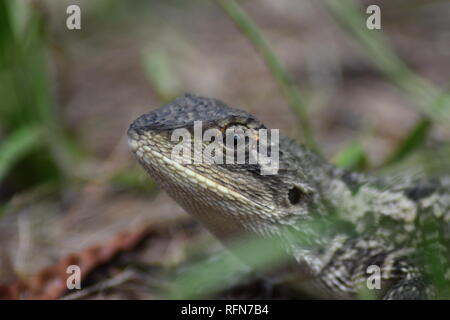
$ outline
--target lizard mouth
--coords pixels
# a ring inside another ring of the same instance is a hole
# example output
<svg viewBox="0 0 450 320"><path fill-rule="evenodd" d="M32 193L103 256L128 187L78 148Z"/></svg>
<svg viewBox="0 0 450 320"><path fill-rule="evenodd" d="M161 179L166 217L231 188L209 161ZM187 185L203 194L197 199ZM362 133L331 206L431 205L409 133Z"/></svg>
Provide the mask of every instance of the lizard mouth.
<svg viewBox="0 0 450 320"><path fill-rule="evenodd" d="M251 203L257 206L267 208L267 206L256 202L233 190L224 186L216 181L198 173L190 168L170 158L155 150L149 146L142 144L137 140L130 136L127 143L140 162L147 166L159 168L159 169L164 168L177 177L186 180L190 183L192 183L202 188L220 195L223 198L231 201L235 201L247 203Z"/></svg>

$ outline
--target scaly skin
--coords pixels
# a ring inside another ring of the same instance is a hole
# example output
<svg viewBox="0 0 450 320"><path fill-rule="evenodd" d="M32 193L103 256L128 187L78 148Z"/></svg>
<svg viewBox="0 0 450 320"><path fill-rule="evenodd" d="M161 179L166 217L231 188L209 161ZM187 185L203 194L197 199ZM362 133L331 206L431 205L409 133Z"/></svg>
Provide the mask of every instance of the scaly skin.
<svg viewBox="0 0 450 320"><path fill-rule="evenodd" d="M429 180L406 178L378 178L337 169L306 148L285 137L280 137L279 172L275 175L260 175L260 165L200 163L184 164L181 160L191 160L192 154L183 154L178 158L172 158L171 151L178 142L171 142L171 135L175 129L184 128L193 133L194 121L202 121L203 129L214 128L222 130L236 126L249 129L257 135L257 130L266 127L251 114L229 107L219 100L187 95L135 120L128 129L129 143L139 162L168 194L223 242L245 235L253 235L268 239L275 237L283 239L284 248L300 266L298 272L320 286L313 292L320 297L355 298L366 286L367 280L371 275L367 268L373 265L381 268L381 288L371 292L376 298L395 299L420 299L446 296L450 274L448 266L450 228L450 177ZM309 223L315 219L333 221L324 233L312 228ZM296 239L296 234L309 234L309 242L300 244ZM201 147L206 148L209 142L201 142Z"/></svg>

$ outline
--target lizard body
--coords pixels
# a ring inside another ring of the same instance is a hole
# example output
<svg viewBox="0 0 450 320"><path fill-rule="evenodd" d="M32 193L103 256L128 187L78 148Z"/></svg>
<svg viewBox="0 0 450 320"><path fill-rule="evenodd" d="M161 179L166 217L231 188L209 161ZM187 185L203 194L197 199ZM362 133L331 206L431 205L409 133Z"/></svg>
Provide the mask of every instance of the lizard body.
<svg viewBox="0 0 450 320"><path fill-rule="evenodd" d="M176 129L184 129L193 134L195 121L202 121L202 130L213 129L223 132L230 128L245 128L255 135L265 126L252 115L230 107L218 100L188 94L135 120L128 130L129 144L142 166L186 211L195 217L223 242L248 234L264 238L277 237L283 238L285 250L302 266L299 272L318 283L323 289L323 296L338 298L354 298L370 276L368 268L374 265L381 269L381 288L376 291L376 298L398 299L442 297L450 279L448 264L450 240L450 176L433 179L393 178L381 178L335 168L313 152L284 136L279 137L279 171L273 175L262 175L260 164L222 164L195 161L196 154L186 152L174 158L172 150L180 141L171 137ZM324 233L309 228L309 222L317 218L337 220ZM308 245L296 243L296 232L311 233ZM206 148L215 140L199 142L202 149ZM436 286L430 278L441 283ZM425 263L429 260L435 261L432 265ZM190 145L198 142L187 141Z"/></svg>

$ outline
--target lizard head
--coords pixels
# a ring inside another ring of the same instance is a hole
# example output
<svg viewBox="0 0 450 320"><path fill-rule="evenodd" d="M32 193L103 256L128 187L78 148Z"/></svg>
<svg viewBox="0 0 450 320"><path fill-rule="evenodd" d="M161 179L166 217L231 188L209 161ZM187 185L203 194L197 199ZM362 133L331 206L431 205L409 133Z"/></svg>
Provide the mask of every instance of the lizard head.
<svg viewBox="0 0 450 320"><path fill-rule="evenodd" d="M261 133L267 128L251 114L230 107L218 100L187 94L154 111L142 115L131 124L128 131L129 145L140 163L146 170L163 188L171 196L188 212L197 218L211 231L222 239L244 232L251 232L259 234L274 234L283 225L294 224L300 219L308 217L310 210L316 196L315 188L307 171L310 162L301 157L303 152L306 157L307 151L295 146L293 142L283 137L267 143L267 139L261 139ZM275 173L263 173L269 162L250 161L263 149L267 150L265 156L277 161ZM268 131L267 136L269 140L278 135Z"/></svg>

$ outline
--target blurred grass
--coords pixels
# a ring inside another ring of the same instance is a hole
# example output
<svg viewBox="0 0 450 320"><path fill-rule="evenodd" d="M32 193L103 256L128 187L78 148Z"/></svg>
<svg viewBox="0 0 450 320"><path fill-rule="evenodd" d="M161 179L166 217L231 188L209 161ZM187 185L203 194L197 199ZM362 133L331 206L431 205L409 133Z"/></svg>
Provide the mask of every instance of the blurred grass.
<svg viewBox="0 0 450 320"><path fill-rule="evenodd" d="M333 0L323 2L335 19L365 50L370 60L385 76L389 80L404 91L411 97L412 105L417 103L423 116L392 153L385 161L383 167L394 163L403 160L424 144L434 123L447 124L449 120L450 110L450 102L445 98L449 93L441 93L434 85L411 70L395 53L390 47L387 41L379 31L372 31L366 28L366 18L363 14L363 8L354 1L350 0L339 1ZM257 26L235 0L216 0L230 18L254 46L261 55L287 100L299 117L300 125L307 145L315 150L321 151L315 140L308 117L307 107L301 96L300 92L263 34ZM363 147L359 142L355 141L334 156L336 166L361 170L370 168L367 155Z"/></svg>
<svg viewBox="0 0 450 320"><path fill-rule="evenodd" d="M291 107L298 116L301 131L302 130L306 145L320 154L320 149L315 140L311 125L309 119L307 107L296 84L283 66L281 61L272 49L264 35L257 26L241 7L233 0L217 0L217 3L222 7L224 11L248 39L260 54L275 80Z"/></svg>
<svg viewBox="0 0 450 320"><path fill-rule="evenodd" d="M418 122L415 126L409 133L402 143L398 145L396 149L384 162L383 166L388 166L400 161L405 158L416 150L420 148L425 142L427 138L429 132L432 126L432 120L425 118Z"/></svg>
<svg viewBox="0 0 450 320"><path fill-rule="evenodd" d="M435 299L442 299L446 300L450 299L450 285L447 277L450 266L450 258L445 247L440 244L444 243L448 243L448 238L445 232L447 232L446 228L442 228L441 221L434 219L424 219L420 224L421 232L427 236L422 238L418 245L418 255L424 270L424 278L435 286L434 289Z"/></svg>
<svg viewBox="0 0 450 320"><path fill-rule="evenodd" d="M302 227L294 231L287 227L279 231L282 235L266 238L251 236L228 244L228 247L233 254L222 252L211 258L201 260L187 267L176 275L172 285L162 295L171 299L181 299L204 298L230 287L251 274L264 274L264 272L276 270L277 267L283 267L287 263L295 263L292 257L283 249L287 239L296 244L296 248L310 248L315 239L311 236L319 233L325 237L334 232L333 226L337 226L339 222L329 217L319 217L302 223ZM286 285L292 285L292 290L298 290L294 283L286 281Z"/></svg>
<svg viewBox="0 0 450 320"><path fill-rule="evenodd" d="M337 22L364 50L371 62L383 73L385 77L403 91L411 98L412 106L417 105L419 111L423 116L406 136L403 142L398 145L382 166L387 166L404 159L424 144L428 135L435 122L447 127L450 122L450 101L445 98L449 93L441 93L432 83L418 75L407 66L401 58L397 56L388 43L387 39L383 36L383 32L375 30L370 30L366 28L366 18L363 14L365 11L362 5L353 0L326 0L323 3Z"/></svg>
<svg viewBox="0 0 450 320"><path fill-rule="evenodd" d="M51 181L58 182L71 175L71 162L70 156L73 151L62 127L54 105L54 100L48 72L45 27L38 8L33 6L26 5L20 1L14 1L0 0L0 94L2 98L0 102L0 124L2 141L0 145L1 154L0 159L0 184L10 176L9 186L18 191Z"/></svg>
<svg viewBox="0 0 450 320"><path fill-rule="evenodd" d="M331 158L331 162L338 167L352 170L363 171L369 170L371 166L367 153L364 147L364 142L367 142L372 137L373 128L371 124L367 123L362 129L360 133L356 135L359 137L355 139L346 146L339 151Z"/></svg>
<svg viewBox="0 0 450 320"><path fill-rule="evenodd" d="M145 53L143 57L143 61L146 74L151 84L161 101L166 103L176 98L181 92L181 85L170 65L169 60L166 54L162 49L158 51L150 51Z"/></svg>
<svg viewBox="0 0 450 320"><path fill-rule="evenodd" d="M111 177L108 178L109 183L113 184L124 189L128 191L132 191L145 193L147 196L153 193L157 190L158 186L150 179L145 175L143 175L141 169L137 167L135 167L132 169L123 170L114 172Z"/></svg>
<svg viewBox="0 0 450 320"><path fill-rule="evenodd" d="M0 182L8 172L20 159L34 148L39 146L41 139L41 131L39 127L27 126L22 128L14 131L0 144Z"/></svg>
<svg viewBox="0 0 450 320"><path fill-rule="evenodd" d="M356 140L346 147L341 150L333 157L332 161L337 167L362 171L366 170L369 166L368 162L368 158L364 148L360 141Z"/></svg>

